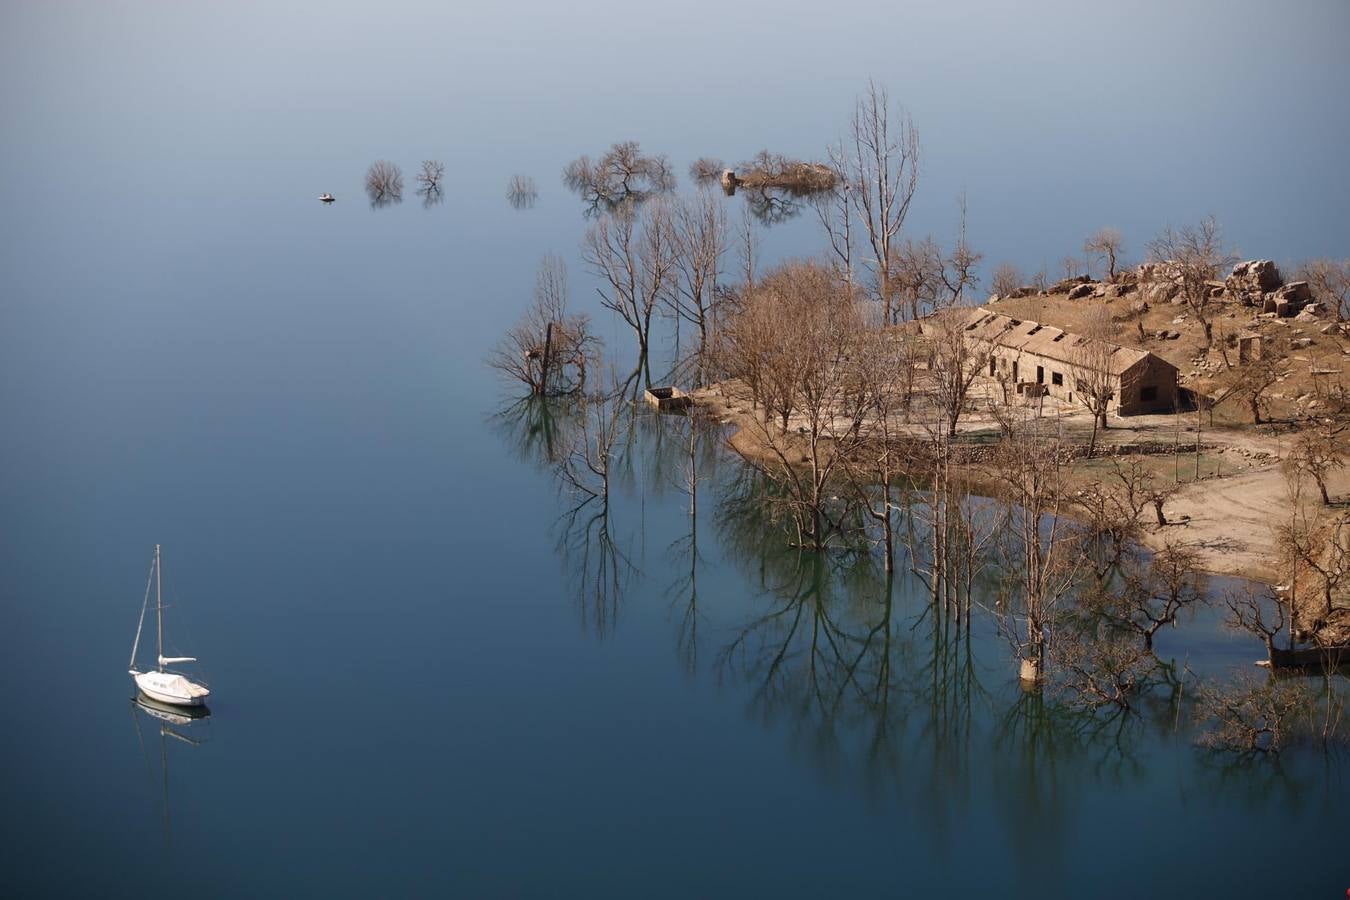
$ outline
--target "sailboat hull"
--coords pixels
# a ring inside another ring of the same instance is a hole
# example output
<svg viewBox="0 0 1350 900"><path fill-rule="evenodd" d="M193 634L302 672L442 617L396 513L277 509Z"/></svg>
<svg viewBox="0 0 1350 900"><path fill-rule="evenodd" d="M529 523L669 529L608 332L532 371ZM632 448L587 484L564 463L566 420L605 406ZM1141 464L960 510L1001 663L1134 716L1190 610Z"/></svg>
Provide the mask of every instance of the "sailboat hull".
<svg viewBox="0 0 1350 900"><path fill-rule="evenodd" d="M133 677L139 690L152 699L171 705L192 707L204 705L210 693L208 689L178 674L165 672L135 673Z"/></svg>

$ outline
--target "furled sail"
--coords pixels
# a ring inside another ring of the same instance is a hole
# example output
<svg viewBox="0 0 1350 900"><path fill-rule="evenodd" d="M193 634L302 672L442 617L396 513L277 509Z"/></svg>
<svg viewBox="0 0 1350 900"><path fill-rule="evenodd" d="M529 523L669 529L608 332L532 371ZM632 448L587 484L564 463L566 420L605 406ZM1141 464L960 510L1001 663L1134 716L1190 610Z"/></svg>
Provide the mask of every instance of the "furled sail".
<svg viewBox="0 0 1350 900"><path fill-rule="evenodd" d="M159 663L161 666L179 663L184 663L195 662L197 658L191 657L169 657L159 656Z"/></svg>

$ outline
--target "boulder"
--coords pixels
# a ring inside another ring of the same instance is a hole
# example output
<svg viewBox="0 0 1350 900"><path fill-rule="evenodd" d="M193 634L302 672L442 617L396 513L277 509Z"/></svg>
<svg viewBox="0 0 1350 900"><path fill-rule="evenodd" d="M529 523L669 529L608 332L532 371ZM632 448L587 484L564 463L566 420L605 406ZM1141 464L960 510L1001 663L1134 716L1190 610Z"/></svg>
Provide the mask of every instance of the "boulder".
<svg viewBox="0 0 1350 900"><path fill-rule="evenodd" d="M1155 305L1168 302L1179 294L1179 288L1176 284L1166 281L1154 281L1145 284L1141 289L1142 296L1146 302Z"/></svg>
<svg viewBox="0 0 1350 900"><path fill-rule="evenodd" d="M1037 289L1033 286L1023 286L1011 292L1008 296L1009 299L1016 299L1033 296L1037 294Z"/></svg>
<svg viewBox="0 0 1350 900"><path fill-rule="evenodd" d="M1225 286L1232 294L1263 294L1280 288L1284 282L1276 265L1271 259L1243 261L1234 266L1232 272L1225 281Z"/></svg>
<svg viewBox="0 0 1350 900"><path fill-rule="evenodd" d="M1298 281L1286 284L1278 288L1275 292L1277 297L1283 297L1291 304L1301 307L1314 299L1307 281Z"/></svg>
<svg viewBox="0 0 1350 900"><path fill-rule="evenodd" d="M1050 286L1049 292L1053 294L1058 293L1068 293L1078 286L1092 283L1093 279L1089 276L1083 275L1064 279Z"/></svg>
<svg viewBox="0 0 1350 900"><path fill-rule="evenodd" d="M1094 286L1088 283L1081 283L1069 289L1067 295L1070 300L1082 299L1093 296L1094 292Z"/></svg>
<svg viewBox="0 0 1350 900"><path fill-rule="evenodd" d="M1147 301L1142 300L1138 300L1130 303L1130 312L1141 315L1149 310L1150 306Z"/></svg>

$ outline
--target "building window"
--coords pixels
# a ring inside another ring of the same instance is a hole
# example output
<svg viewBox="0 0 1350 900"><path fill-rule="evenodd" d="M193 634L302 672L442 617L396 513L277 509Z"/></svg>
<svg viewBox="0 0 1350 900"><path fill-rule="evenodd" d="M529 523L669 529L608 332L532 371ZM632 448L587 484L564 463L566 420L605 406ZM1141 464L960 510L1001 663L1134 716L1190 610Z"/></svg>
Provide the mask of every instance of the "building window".
<svg viewBox="0 0 1350 900"><path fill-rule="evenodd" d="M1055 386L1063 386L1063 374L1056 372L1052 372L1052 384Z"/></svg>
<svg viewBox="0 0 1350 900"><path fill-rule="evenodd" d="M991 377L996 375L996 358L991 357L989 364L989 374Z"/></svg>
<svg viewBox="0 0 1350 900"><path fill-rule="evenodd" d="M1157 395L1157 386L1149 386L1141 388L1140 393L1140 402L1151 402L1156 401Z"/></svg>
<svg viewBox="0 0 1350 900"><path fill-rule="evenodd" d="M1036 382L1039 384L1044 384L1045 381L1044 376L1044 371L1043 367L1038 365L1036 369Z"/></svg>

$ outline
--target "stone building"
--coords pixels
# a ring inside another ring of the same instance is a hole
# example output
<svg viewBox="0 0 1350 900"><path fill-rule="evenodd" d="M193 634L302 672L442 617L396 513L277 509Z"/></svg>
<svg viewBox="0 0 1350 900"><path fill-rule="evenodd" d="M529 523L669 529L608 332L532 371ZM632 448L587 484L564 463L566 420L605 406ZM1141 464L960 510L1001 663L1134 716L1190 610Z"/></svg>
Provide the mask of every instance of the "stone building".
<svg viewBox="0 0 1350 900"><path fill-rule="evenodd" d="M977 308L971 311L961 331L970 349L989 354L987 375L1012 385L1021 393L1045 394L1070 402L1083 402L1083 395L1109 394L1108 412L1119 416L1173 410L1177 395L1177 368L1154 353L1079 336L1058 328Z"/></svg>

